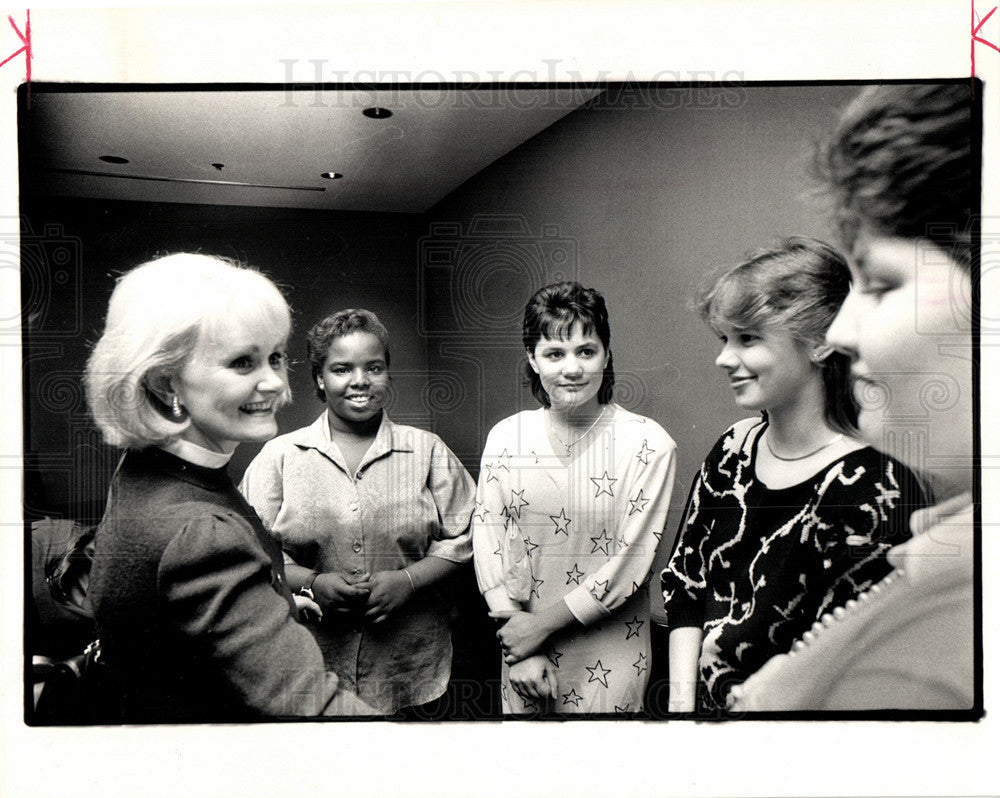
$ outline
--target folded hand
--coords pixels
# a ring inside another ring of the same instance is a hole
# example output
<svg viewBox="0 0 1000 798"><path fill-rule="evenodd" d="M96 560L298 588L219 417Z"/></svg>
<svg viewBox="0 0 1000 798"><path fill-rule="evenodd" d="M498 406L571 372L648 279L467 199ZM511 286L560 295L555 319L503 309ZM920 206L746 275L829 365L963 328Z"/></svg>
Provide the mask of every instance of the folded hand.
<svg viewBox="0 0 1000 798"><path fill-rule="evenodd" d="M370 591L367 599L365 619L373 623L380 623L403 606L413 593L412 583L405 573L401 570L393 571L380 571L373 574L367 582L357 585L357 587L366 586Z"/></svg>

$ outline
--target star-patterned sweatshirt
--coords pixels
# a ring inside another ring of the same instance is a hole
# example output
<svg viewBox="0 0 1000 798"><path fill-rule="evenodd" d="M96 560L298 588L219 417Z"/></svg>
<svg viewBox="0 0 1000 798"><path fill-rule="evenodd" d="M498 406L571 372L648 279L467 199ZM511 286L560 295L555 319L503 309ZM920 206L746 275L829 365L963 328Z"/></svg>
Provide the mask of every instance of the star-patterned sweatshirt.
<svg viewBox="0 0 1000 798"><path fill-rule="evenodd" d="M568 459L557 456L549 442L543 409L521 412L498 423L489 434L484 451L472 524L475 567L480 587L488 602L493 593L517 599L504 581L503 544L509 518L523 542L530 571L530 595L520 603L526 611L537 611L563 600L578 622L552 636L542 652L556 668L558 698L525 703L510 687L507 666L502 665L502 703L505 714L639 712L649 670L649 603L647 581L668 510L675 471L675 442L657 423L612 404L603 421L574 446Z"/></svg>

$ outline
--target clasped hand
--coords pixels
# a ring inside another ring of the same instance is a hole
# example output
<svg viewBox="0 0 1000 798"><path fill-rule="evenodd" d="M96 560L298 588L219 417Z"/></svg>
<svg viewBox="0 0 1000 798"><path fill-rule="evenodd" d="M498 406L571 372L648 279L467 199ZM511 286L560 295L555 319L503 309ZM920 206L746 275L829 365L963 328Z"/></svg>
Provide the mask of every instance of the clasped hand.
<svg viewBox="0 0 1000 798"><path fill-rule="evenodd" d="M373 623L380 623L405 604L413 591L409 578L401 571L380 571L373 574L366 573L353 577L337 573L322 573L314 580L312 588L317 601L325 610L342 614L363 611L365 619Z"/></svg>
<svg viewBox="0 0 1000 798"><path fill-rule="evenodd" d="M536 655L525 659L509 667L509 677L512 688L523 699L528 703L535 699L558 698L558 683L555 669L544 655Z"/></svg>
<svg viewBox="0 0 1000 798"><path fill-rule="evenodd" d="M537 616L528 612L517 610L498 610L488 614L495 619L507 619L496 635L503 650L505 662L510 666L536 653L545 643L548 637L548 631Z"/></svg>

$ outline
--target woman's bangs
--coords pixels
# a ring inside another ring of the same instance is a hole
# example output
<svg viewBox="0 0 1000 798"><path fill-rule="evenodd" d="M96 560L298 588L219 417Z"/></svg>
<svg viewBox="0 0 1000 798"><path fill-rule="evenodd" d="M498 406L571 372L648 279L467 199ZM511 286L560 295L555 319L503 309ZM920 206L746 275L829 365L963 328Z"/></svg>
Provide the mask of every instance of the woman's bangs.
<svg viewBox="0 0 1000 798"><path fill-rule="evenodd" d="M588 315L577 313L567 308L561 308L547 316L541 326L541 336L553 340L559 340L563 341L569 338L575 325L579 325L584 336L594 334L595 326L593 320Z"/></svg>
<svg viewBox="0 0 1000 798"><path fill-rule="evenodd" d="M706 321L713 330L720 330L727 327L738 329L747 329L754 326L756 314L752 311L750 299L745 282L738 274L730 274L721 280L714 288L708 300L707 311L705 315Z"/></svg>
<svg viewBox="0 0 1000 798"><path fill-rule="evenodd" d="M202 328L204 334L213 334L221 322L238 324L244 329L258 331L277 338L286 338L290 335L291 321L289 311L283 299L278 295L271 296L270 292L249 291L241 294L229 294L204 321Z"/></svg>

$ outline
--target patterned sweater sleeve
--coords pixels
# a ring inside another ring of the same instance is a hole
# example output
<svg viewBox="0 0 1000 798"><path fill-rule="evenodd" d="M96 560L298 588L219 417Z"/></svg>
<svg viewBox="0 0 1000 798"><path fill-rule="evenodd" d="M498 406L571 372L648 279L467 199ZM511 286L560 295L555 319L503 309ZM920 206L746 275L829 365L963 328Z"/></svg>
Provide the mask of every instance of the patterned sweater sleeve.
<svg viewBox="0 0 1000 798"><path fill-rule="evenodd" d="M309 631L293 619L288 602L270 586L270 561L255 542L254 534L241 518L216 513L188 522L165 549L157 574L157 589L178 632L191 640L199 654L214 663L246 705L267 716L295 716L316 715L329 711L339 683L335 675L326 671L320 651Z"/></svg>
<svg viewBox="0 0 1000 798"><path fill-rule="evenodd" d="M661 574L660 580L668 628L695 627L701 628L704 620L704 591L706 587L706 559L704 554L710 529L702 512L703 506L707 507L707 493L705 489L705 473L710 464L707 460L693 480L671 557Z"/></svg>
<svg viewBox="0 0 1000 798"><path fill-rule="evenodd" d="M509 597L503 579L503 565L500 550L506 519L506 496L508 470L501 469L499 455L505 447L504 430L511 420L507 420L495 426L488 435L484 449L472 517L473 560L479 588L491 609L520 609L521 605Z"/></svg>
<svg viewBox="0 0 1000 798"><path fill-rule="evenodd" d="M426 554L457 563L467 563L472 557L470 520L474 505L476 486L462 464L442 440L436 439L432 448L428 482L428 487L434 498L439 520L435 537L428 547Z"/></svg>
<svg viewBox="0 0 1000 798"><path fill-rule="evenodd" d="M899 462L870 450L872 456L862 464L838 469L827 476L829 483L819 509L820 517L817 527L817 545L820 557L821 581L826 587L815 611L816 618L843 605L888 575L892 568L886 557L888 550L910 538L909 518L914 511L927 505L927 496L915 475Z"/></svg>
<svg viewBox="0 0 1000 798"><path fill-rule="evenodd" d="M648 578L669 507L676 467L676 444L665 431L650 422L652 428L638 453L636 467L627 471L622 487L624 492L615 537L617 543L614 555L598 569L583 580L580 585L564 597L565 603L580 623L589 625L601 620L641 588Z"/></svg>

